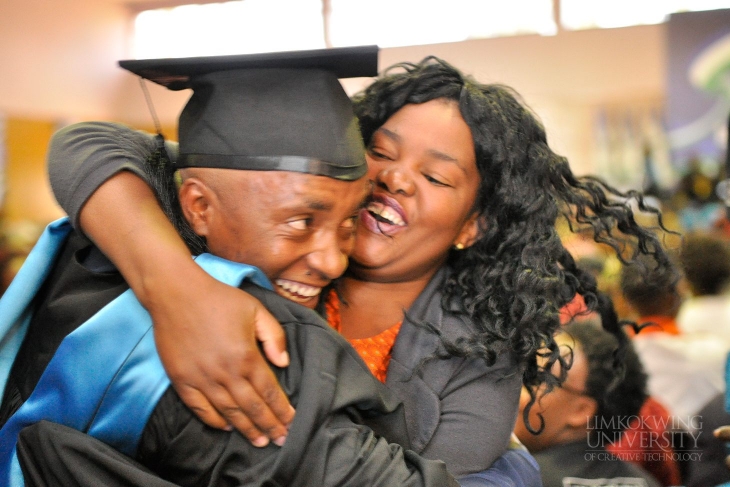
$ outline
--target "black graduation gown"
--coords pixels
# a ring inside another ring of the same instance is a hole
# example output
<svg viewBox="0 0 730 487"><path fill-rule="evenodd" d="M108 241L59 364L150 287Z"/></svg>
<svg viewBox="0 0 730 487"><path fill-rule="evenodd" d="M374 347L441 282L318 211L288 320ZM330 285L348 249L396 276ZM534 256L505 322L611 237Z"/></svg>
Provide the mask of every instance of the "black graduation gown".
<svg viewBox="0 0 730 487"><path fill-rule="evenodd" d="M98 445L91 437L66 431L57 425L41 423L23 431L18 446L18 454L28 485L157 485L148 477L151 472L176 485L288 485L405 485L458 485L439 461L426 460L410 452L401 405L388 390L371 375L355 351L315 313L250 283L241 286L260 299L285 328L292 365L275 371L297 412L284 447L254 448L240 433L215 430L206 426L184 406L171 387L160 400L144 430L134 462ZM73 315L80 325L79 316L101 307L108 301L98 290L79 292L70 283L99 279L81 265L95 251L83 243L63 253L49 282L49 290L41 300L36 315L45 317L26 338L29 343L51 341L42 347L23 345L16 363L32 363L39 349L58 347L60 333L44 334L43 328L55 325L55 317ZM14 367L13 384L22 384L15 389L27 389L33 378ZM14 396L7 389L2 411L13 409L5 404ZM106 290L119 288L118 282L99 285Z"/></svg>

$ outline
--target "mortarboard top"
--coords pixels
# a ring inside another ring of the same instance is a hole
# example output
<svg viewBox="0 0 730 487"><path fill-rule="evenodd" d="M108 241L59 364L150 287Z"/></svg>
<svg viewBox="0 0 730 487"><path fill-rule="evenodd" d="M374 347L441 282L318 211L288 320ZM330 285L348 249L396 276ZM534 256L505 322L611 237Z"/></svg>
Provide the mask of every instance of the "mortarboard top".
<svg viewBox="0 0 730 487"><path fill-rule="evenodd" d="M164 86L172 90L181 90L190 87L190 78L213 72L240 69L281 68L292 69L321 69L332 72L337 78L370 77L377 75L377 64L378 46L359 46L345 48L249 54L200 57L130 60L118 61L121 67L144 78Z"/></svg>
<svg viewBox="0 0 730 487"><path fill-rule="evenodd" d="M120 66L138 75L174 90L192 88L193 94L179 117L179 134L180 154L177 167L212 167L249 170L282 170L308 173L346 180L357 179L366 173L363 143L351 103L337 78L376 76L378 46L360 47L228 56L154 59L120 61Z"/></svg>

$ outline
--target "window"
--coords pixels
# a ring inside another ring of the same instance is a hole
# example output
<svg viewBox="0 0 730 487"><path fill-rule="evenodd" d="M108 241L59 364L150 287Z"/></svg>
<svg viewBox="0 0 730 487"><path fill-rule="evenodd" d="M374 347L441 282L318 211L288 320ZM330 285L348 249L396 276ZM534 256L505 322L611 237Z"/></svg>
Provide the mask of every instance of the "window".
<svg viewBox="0 0 730 487"><path fill-rule="evenodd" d="M137 17L135 23L134 56L139 59L148 58L181 57L313 49L324 48L324 30L321 0L247 0L197 5L187 5L171 8L143 11Z"/></svg>
<svg viewBox="0 0 730 487"><path fill-rule="evenodd" d="M251 53L375 44L386 47L455 42L471 39L523 34L554 35L558 30L553 9L554 0L239 0L219 3L194 4L140 12L135 24L134 57L149 58ZM561 26L566 29L610 28L663 22L674 12L730 8L730 0L555 0L559 5Z"/></svg>
<svg viewBox="0 0 730 487"><path fill-rule="evenodd" d="M552 35L557 31L553 16L552 0L512 0L508 2L493 0L370 0L366 2L349 0L330 0L331 9L329 23L330 44L335 47L374 44L385 47L454 42L470 39L529 33L534 34Z"/></svg>
<svg viewBox="0 0 730 487"><path fill-rule="evenodd" d="M596 28L609 28L662 23L667 20L669 15L676 12L711 10L730 7L730 0L560 0L560 21L563 28L574 30Z"/></svg>

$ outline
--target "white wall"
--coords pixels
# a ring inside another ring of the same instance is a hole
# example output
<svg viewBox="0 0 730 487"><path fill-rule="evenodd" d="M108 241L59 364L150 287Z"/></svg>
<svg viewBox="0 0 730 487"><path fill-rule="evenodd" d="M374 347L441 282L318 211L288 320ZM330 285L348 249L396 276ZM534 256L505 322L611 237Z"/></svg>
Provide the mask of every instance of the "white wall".
<svg viewBox="0 0 730 487"><path fill-rule="evenodd" d="M0 109L11 116L59 118L115 117L115 113L110 102L111 96L119 89L121 78L119 71L115 66L116 59L125 55L126 48L128 12L122 7L94 0L65 0L60 2L49 0L1 0L0 6Z"/></svg>
<svg viewBox="0 0 730 487"><path fill-rule="evenodd" d="M662 100L665 95L665 27L660 25L617 29L561 33L554 37L523 36L414 47L383 49L380 58L381 69L398 61L415 61L429 54L438 55L484 82L499 82L514 86L545 123L551 143L557 151L568 156L576 172L592 171L592 122L595 108L600 105ZM108 119L146 126L152 125L137 79L116 66L117 60L129 57L128 34L131 30L132 13L122 6L99 0L1 0L0 6L0 110L4 115L72 121L90 119ZM155 85L149 85L162 123L172 124L189 94L172 93Z"/></svg>
<svg viewBox="0 0 730 487"><path fill-rule="evenodd" d="M538 115L546 126L549 141L556 151L567 156L576 172L593 172L593 119L596 107L608 105L627 105L662 100L666 92L665 74L666 58L664 25L574 32L563 32L553 37L525 36L478 40L459 43L388 49L380 57L382 67L404 60L414 61L431 54L441 57L483 82L495 82L510 85L520 93L523 99Z"/></svg>

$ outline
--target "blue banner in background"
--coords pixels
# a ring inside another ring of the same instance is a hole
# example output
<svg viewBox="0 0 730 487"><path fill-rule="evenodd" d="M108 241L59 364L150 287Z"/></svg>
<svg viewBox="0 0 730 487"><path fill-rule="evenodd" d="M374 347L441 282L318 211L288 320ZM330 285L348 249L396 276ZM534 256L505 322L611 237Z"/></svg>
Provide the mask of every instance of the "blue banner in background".
<svg viewBox="0 0 730 487"><path fill-rule="evenodd" d="M667 23L667 129L674 163L679 172L685 172L693 161L707 165L715 164L719 168L723 165L727 141L727 121L730 114L730 9L709 11L677 13L672 15Z"/></svg>

